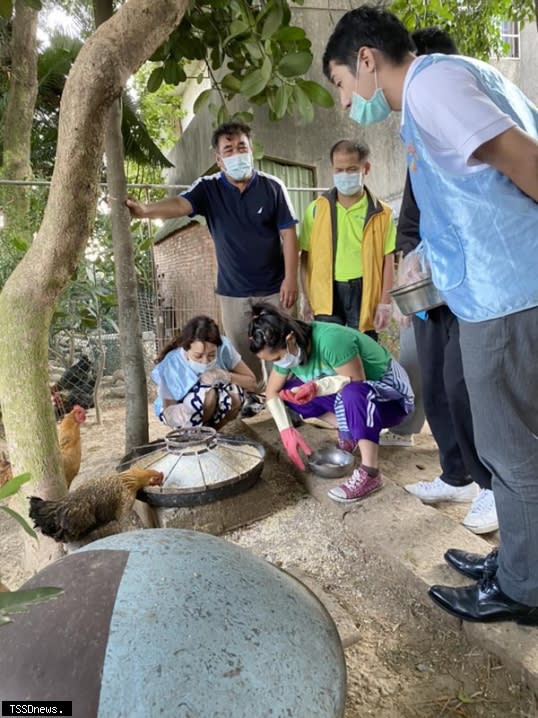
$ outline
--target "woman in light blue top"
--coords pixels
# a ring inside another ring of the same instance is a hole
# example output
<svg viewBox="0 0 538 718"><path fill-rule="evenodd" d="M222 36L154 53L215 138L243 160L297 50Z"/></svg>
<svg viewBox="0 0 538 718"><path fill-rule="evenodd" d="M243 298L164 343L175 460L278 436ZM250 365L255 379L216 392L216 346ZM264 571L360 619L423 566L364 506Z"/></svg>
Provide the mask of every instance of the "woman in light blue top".
<svg viewBox="0 0 538 718"><path fill-rule="evenodd" d="M206 316L196 316L189 321L178 336L162 350L151 373L151 377L158 386L158 397L154 404L156 415L165 423L174 428L183 428L204 425L219 429L238 415L244 401L244 390L256 391L256 380L253 373L242 360L239 354L228 339L221 335L218 327L214 320Z"/></svg>

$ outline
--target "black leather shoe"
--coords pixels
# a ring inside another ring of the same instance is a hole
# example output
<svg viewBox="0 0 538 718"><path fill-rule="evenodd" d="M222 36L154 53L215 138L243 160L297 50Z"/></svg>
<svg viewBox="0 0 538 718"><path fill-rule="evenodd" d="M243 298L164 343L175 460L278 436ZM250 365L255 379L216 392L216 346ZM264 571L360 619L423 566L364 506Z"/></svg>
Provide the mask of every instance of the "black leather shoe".
<svg viewBox="0 0 538 718"><path fill-rule="evenodd" d="M465 552L457 549L448 549L444 556L447 563L457 571L465 576L475 580L480 580L486 571L490 575L495 575L498 565L498 549L494 549L491 553L486 556L478 554Z"/></svg>
<svg viewBox="0 0 538 718"><path fill-rule="evenodd" d="M488 622L514 620L519 624L538 625L538 606L532 607L516 602L502 592L495 578L487 577L475 585L458 588L436 585L429 588L429 595L436 604L453 615L463 620L479 622Z"/></svg>

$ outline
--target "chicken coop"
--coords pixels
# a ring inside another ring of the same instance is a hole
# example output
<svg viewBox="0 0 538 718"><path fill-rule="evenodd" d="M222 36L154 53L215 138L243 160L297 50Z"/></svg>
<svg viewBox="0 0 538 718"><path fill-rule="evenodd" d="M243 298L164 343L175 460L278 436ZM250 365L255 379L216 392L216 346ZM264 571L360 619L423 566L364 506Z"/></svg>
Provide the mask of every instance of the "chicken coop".
<svg viewBox="0 0 538 718"><path fill-rule="evenodd" d="M156 235L153 247L153 254L155 278L155 300L154 315L157 352L172 339L178 331L189 319L198 314L206 314L220 323L220 307L215 293L217 266L213 242L204 219L198 215L192 218L184 217L166 222Z"/></svg>

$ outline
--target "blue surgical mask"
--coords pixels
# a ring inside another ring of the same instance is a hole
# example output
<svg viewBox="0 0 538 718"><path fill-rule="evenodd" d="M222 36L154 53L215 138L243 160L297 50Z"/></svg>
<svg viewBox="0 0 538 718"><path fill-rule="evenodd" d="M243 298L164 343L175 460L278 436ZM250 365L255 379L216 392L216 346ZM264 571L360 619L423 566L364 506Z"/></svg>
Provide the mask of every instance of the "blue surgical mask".
<svg viewBox="0 0 538 718"><path fill-rule="evenodd" d="M218 366L217 360L205 364L187 359L187 362L190 368L198 375L200 375L207 371L209 371L217 368Z"/></svg>
<svg viewBox="0 0 538 718"><path fill-rule="evenodd" d="M251 152L241 152L222 159L224 166L225 173L235 180L238 181L244 180L248 178L252 172L253 168L253 157Z"/></svg>
<svg viewBox="0 0 538 718"><path fill-rule="evenodd" d="M349 115L350 119L361 125L371 125L382 121L388 118L392 111L387 101L382 89L377 86L377 75L374 69L376 89L373 95L370 99L366 99L354 91L352 98L352 103ZM358 79L359 66L357 66L357 77Z"/></svg>
<svg viewBox="0 0 538 718"><path fill-rule="evenodd" d="M298 347L298 354L293 354L288 351L282 358L278 360L272 363L282 369L290 369L299 365L301 361L301 349L302 348Z"/></svg>
<svg viewBox="0 0 538 718"><path fill-rule="evenodd" d="M363 182L363 174L360 172L346 173L348 172L341 172L333 175L333 179L334 185L339 193L345 196L351 196L357 194L362 190Z"/></svg>

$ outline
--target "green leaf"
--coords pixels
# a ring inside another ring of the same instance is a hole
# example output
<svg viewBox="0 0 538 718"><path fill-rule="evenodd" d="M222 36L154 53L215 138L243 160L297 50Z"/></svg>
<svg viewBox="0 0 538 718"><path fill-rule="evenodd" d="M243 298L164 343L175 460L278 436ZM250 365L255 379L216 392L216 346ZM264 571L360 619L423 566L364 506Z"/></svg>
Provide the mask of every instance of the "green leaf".
<svg viewBox="0 0 538 718"><path fill-rule="evenodd" d="M22 252L26 252L27 251L29 247L29 243L22 238L20 237L12 237L11 239L11 243L15 249Z"/></svg>
<svg viewBox="0 0 538 718"><path fill-rule="evenodd" d="M249 99L257 95L266 87L269 78L266 73L263 72L261 68L250 73L244 77L241 83L241 92L245 97Z"/></svg>
<svg viewBox="0 0 538 718"><path fill-rule="evenodd" d="M140 242L139 249L141 251L145 251L152 247L153 243L153 239L154 238L150 237L141 243Z"/></svg>
<svg viewBox="0 0 538 718"><path fill-rule="evenodd" d="M12 592L4 592L0 593L0 611L4 613L16 613L26 610L29 606L52 599L60 595L64 592L62 588L52 587L39 587L31 589L24 589Z"/></svg>
<svg viewBox="0 0 538 718"><path fill-rule="evenodd" d="M267 83L271 77L272 73L272 63L270 57L266 56L261 66L260 71Z"/></svg>
<svg viewBox="0 0 538 718"><path fill-rule="evenodd" d="M278 66L278 71L285 77L292 77L302 75L309 69L312 63L313 57L312 53L306 51L290 53L284 56Z"/></svg>
<svg viewBox="0 0 538 718"><path fill-rule="evenodd" d="M261 49L257 43L253 41L248 41L244 43L244 46L250 56L255 63L261 60L263 56Z"/></svg>
<svg viewBox="0 0 538 718"><path fill-rule="evenodd" d="M148 79L147 84L147 88L149 92L156 92L161 85L164 79L164 68L161 66L154 69Z"/></svg>
<svg viewBox="0 0 538 718"><path fill-rule="evenodd" d="M179 84L181 75L180 68L177 61L171 60L167 60L164 65L164 81L168 84L175 86Z"/></svg>
<svg viewBox="0 0 538 718"><path fill-rule="evenodd" d="M293 26L286 26L279 29L274 33L272 39L276 41L284 43L295 42L300 40L305 39L306 35L305 31L301 28Z"/></svg>
<svg viewBox="0 0 538 718"><path fill-rule="evenodd" d="M208 100L212 92L212 89L207 89L200 93L200 94L196 99L193 106L193 111L196 116L203 106Z"/></svg>
<svg viewBox="0 0 538 718"><path fill-rule="evenodd" d="M308 124L312 122L314 118L314 108L307 94L298 86L296 86L293 91L297 106L297 108L305 124Z"/></svg>
<svg viewBox="0 0 538 718"><path fill-rule="evenodd" d="M334 105L334 100L332 94L327 90L316 82L308 80L302 80L297 83L307 95L312 102L326 108L332 108Z"/></svg>
<svg viewBox="0 0 538 718"><path fill-rule="evenodd" d="M13 10L13 4L12 0L0 0L0 16L8 20L11 18Z"/></svg>
<svg viewBox="0 0 538 718"><path fill-rule="evenodd" d="M264 21L261 35L263 40L269 37L281 27L283 19L283 9L281 4L277 3L271 7Z"/></svg>
<svg viewBox="0 0 538 718"><path fill-rule="evenodd" d="M27 471L26 473L20 474L9 479L0 490L0 500L4 499L16 493L20 488L24 484L31 480L31 475Z"/></svg>
<svg viewBox="0 0 538 718"><path fill-rule="evenodd" d="M254 118L254 113L250 111L243 111L234 113L233 118L234 121L241 122L246 124L250 124Z"/></svg>
<svg viewBox="0 0 538 718"><path fill-rule="evenodd" d="M26 4L33 9L38 11L42 9L42 4L40 0L25 0Z"/></svg>
<svg viewBox="0 0 538 718"><path fill-rule="evenodd" d="M286 86L282 85L277 90L275 97L274 107L273 110L275 114L277 120L283 118L286 112L288 105L288 95L287 91Z"/></svg>
<svg viewBox="0 0 538 718"><path fill-rule="evenodd" d="M230 73L224 77L221 82L221 87L226 91L232 93L239 93L241 88L241 81L234 73Z"/></svg>
<svg viewBox="0 0 538 718"><path fill-rule="evenodd" d="M24 518L17 512L8 507L4 506L0 506L0 510L4 511L14 519L24 530L27 533L33 538L37 539L37 535Z"/></svg>

